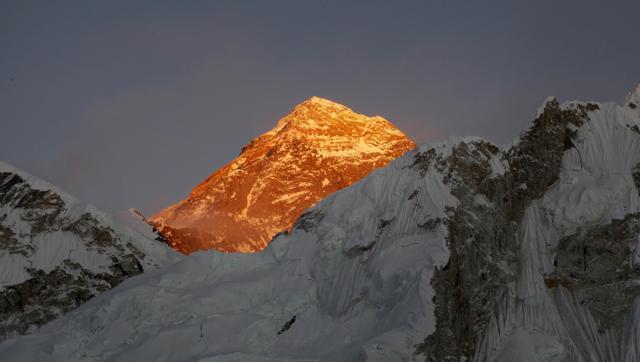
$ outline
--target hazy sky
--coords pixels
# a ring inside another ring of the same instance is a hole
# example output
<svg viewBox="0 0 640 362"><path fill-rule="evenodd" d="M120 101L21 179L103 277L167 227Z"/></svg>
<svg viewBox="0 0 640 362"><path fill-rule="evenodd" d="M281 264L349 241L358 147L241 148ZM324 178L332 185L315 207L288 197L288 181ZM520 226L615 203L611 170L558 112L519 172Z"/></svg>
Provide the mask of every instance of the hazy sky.
<svg viewBox="0 0 640 362"><path fill-rule="evenodd" d="M556 95L562 100L572 99L621 101L640 79L640 1L299 1L1 1L0 7L0 157L110 212L136 207L149 214L186 196L193 186L238 154L243 145L272 126L295 105L314 94L337 101L361 113L384 115L417 142L441 139L451 134L482 136L502 144L510 141L524 128L547 95Z"/></svg>

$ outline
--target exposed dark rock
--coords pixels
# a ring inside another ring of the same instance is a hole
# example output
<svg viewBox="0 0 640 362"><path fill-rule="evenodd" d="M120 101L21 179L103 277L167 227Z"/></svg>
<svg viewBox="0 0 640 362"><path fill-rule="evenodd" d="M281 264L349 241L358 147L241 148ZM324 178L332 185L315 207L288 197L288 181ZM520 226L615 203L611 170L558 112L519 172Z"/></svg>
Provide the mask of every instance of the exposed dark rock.
<svg viewBox="0 0 640 362"><path fill-rule="evenodd" d="M350 258L353 258L362 254L370 250L375 246L376 242L376 240L372 241L366 245L357 245L352 247L346 251L345 250L344 255Z"/></svg>
<svg viewBox="0 0 640 362"><path fill-rule="evenodd" d="M312 210L302 214L296 222L293 227L293 229L301 229L307 231L311 231L317 226L319 222L325 216L317 210Z"/></svg>
<svg viewBox="0 0 640 362"><path fill-rule="evenodd" d="M591 103L586 103L585 105L579 104L577 106L578 108L587 112L593 112L599 110L601 110L600 109L599 105Z"/></svg>
<svg viewBox="0 0 640 362"><path fill-rule="evenodd" d="M22 209L21 215L21 219L30 224L31 229L30 234L31 237L43 232L53 230L59 227L57 223L57 218L65 210L65 203L58 195L50 190L45 191L32 189L19 174L6 173L0 173L0 206L4 206L14 209Z"/></svg>
<svg viewBox="0 0 640 362"><path fill-rule="evenodd" d="M61 227L61 230L72 232L78 235L89 244L88 245L99 247L116 247L119 251L124 252L124 247L116 242L117 237L112 229L107 227L101 226L98 220L96 220L90 213L85 213L80 218L73 222L65 225Z"/></svg>
<svg viewBox="0 0 640 362"><path fill-rule="evenodd" d="M79 306L98 294L103 292L119 284L127 278L142 273L142 267L138 261L133 255L129 254L120 259L114 257L111 269L112 273L94 273L68 259L51 271L33 270L28 271L32 277L19 284L7 286L0 292L0 340L16 335L25 334Z"/></svg>
<svg viewBox="0 0 640 362"><path fill-rule="evenodd" d="M112 264L110 268L113 272L113 274L119 277L125 277L125 278L133 276L140 274L144 272L144 268L136 257L132 254L128 254L119 259L113 255L112 260Z"/></svg>
<svg viewBox="0 0 640 362"><path fill-rule="evenodd" d="M432 285L436 293L434 298L436 322L436 331L416 347L416 354L425 354L428 361L460 360L473 355L475 343L482 333L489 316L494 297L503 286L514 279L514 275L501 268L501 264L508 266L513 265L515 260L514 247L511 236L514 232L505 221L506 215L501 205L507 201L505 191L505 178L501 176L492 177L492 173L489 158L498 156L497 147L485 142L477 142L469 145L463 143L454 149L451 156L445 160L438 160L437 163L444 163L451 171L445 177L445 182L451 186L453 194L461 201L459 207L448 209L448 217L444 220L432 219L419 226L431 230L442 222L448 229L447 241L450 252L450 258L446 266L435 270ZM474 201L477 194L483 195L492 203L490 207L479 205Z"/></svg>
<svg viewBox="0 0 640 362"><path fill-rule="evenodd" d="M564 287L573 291L582 305L586 306L599 324L600 334L610 329L619 330L623 319L629 311L636 298L640 296L640 268L632 262L635 242L640 235L640 214L631 214L620 220L614 220L605 225L580 231L573 235L562 239L557 247L553 273L544 278L548 288Z"/></svg>
<svg viewBox="0 0 640 362"><path fill-rule="evenodd" d="M424 152L418 153L414 156L414 162L412 167L418 167L422 175L425 175L431 165L438 156L436 150L431 148Z"/></svg>
<svg viewBox="0 0 640 362"><path fill-rule="evenodd" d="M46 191L40 190L29 189L29 192L24 193L15 205L16 208L33 209L62 209L65 205L64 203L58 195L49 190Z"/></svg>
<svg viewBox="0 0 640 362"><path fill-rule="evenodd" d="M419 190L416 190L414 191L409 195L408 200L412 200L413 199L419 194Z"/></svg>
<svg viewBox="0 0 640 362"><path fill-rule="evenodd" d="M65 206L60 196L50 190L45 191L33 189L26 183L24 179L17 174L2 172L0 175L0 204L8 204L15 208L34 209L60 209Z"/></svg>
<svg viewBox="0 0 640 362"><path fill-rule="evenodd" d="M290 233L286 230L282 231L273 236L272 240L270 241L272 241L281 236L286 236Z"/></svg>
<svg viewBox="0 0 640 362"><path fill-rule="evenodd" d="M125 245L111 228L105 226L90 213L86 213L73 220L66 212L67 206L60 195L51 190L35 190L22 176L4 171L0 176L0 210L5 213L0 215L0 253L16 254L25 259L25 271L29 274L30 278L14 285L0 285L0 341L14 335L25 334L73 309L98 294L118 285L125 279L143 272L143 267L140 261L145 255L128 241ZM34 237L51 232L65 232L73 235L74 240L81 239L85 248L94 252L107 255L111 258L111 265L104 266L104 272L96 273L85 268L73 260L67 259L49 271L26 267L32 264L27 260L35 251ZM8 218L8 213L12 214L12 218Z"/></svg>
<svg viewBox="0 0 640 362"><path fill-rule="evenodd" d="M290 329L293 324L295 323L296 319L296 315L294 315L290 320L286 322L280 330L279 330L277 334L280 335Z"/></svg>
<svg viewBox="0 0 640 362"><path fill-rule="evenodd" d="M418 227L422 228L428 231L434 231L437 226L442 224L443 220L440 218L433 218L423 222L425 223L418 224Z"/></svg>
<svg viewBox="0 0 640 362"><path fill-rule="evenodd" d="M346 257L353 258L359 256L370 250L375 246L385 227L387 227L393 220L381 220L378 224L376 234L373 240L365 245L356 245L343 252Z"/></svg>
<svg viewBox="0 0 640 362"><path fill-rule="evenodd" d="M25 256L30 255L33 251L33 246L29 244L24 244L19 242L14 231L10 228L2 224L4 217L0 217L0 250L4 250L11 254L21 254Z"/></svg>
<svg viewBox="0 0 640 362"><path fill-rule="evenodd" d="M631 172L634 183L640 194L640 163L638 163L632 168Z"/></svg>
<svg viewBox="0 0 640 362"><path fill-rule="evenodd" d="M555 99L546 104L544 111L533 123L532 127L522 136L519 144L508 151L507 156L510 167L509 174L510 182L513 186L514 199L510 205L511 212L510 219L517 222L521 218L521 214L531 201L540 198L549 187L557 181L567 140L571 141L575 135L575 129L583 124L587 118L587 109L594 107L579 106L569 109L561 109L558 103Z"/></svg>
<svg viewBox="0 0 640 362"><path fill-rule="evenodd" d="M154 226L153 231L159 235L156 239L157 240L165 243L177 250L189 250L191 247L198 246L192 250L204 250L209 249L216 239L213 235L206 232L201 229L186 227L181 228L168 226L169 225L150 222L150 225ZM189 248L184 247L185 245L190 247ZM217 250L224 251L221 248Z"/></svg>
<svg viewBox="0 0 640 362"><path fill-rule="evenodd" d="M0 202L4 203L8 203L8 200L13 200L12 196L16 191L14 186L22 184L24 181L21 177L15 174L6 172L0 172Z"/></svg>
<svg viewBox="0 0 640 362"><path fill-rule="evenodd" d="M450 252L449 261L445 267L436 269L431 283L436 293L434 299L436 323L436 331L416 347L416 354L425 354L427 361L447 361L472 360L478 342L484 332L497 298L508 285L515 282L517 256L516 231L525 209L532 201L541 197L558 179L564 150L572 147L577 128L585 122L588 113L599 109L598 105L592 104L574 106L568 109L561 109L556 100L551 100L527 132L522 135L519 143L503 155L495 145L485 142L460 143L446 159L439 158L433 148L416 156L413 166L419 166L423 175L431 166L441 172L445 170L444 182L450 186L454 195L460 202L456 208L448 210L448 217L444 222L448 230L447 242ZM489 161L494 156L508 161L508 168L503 175L493 175ZM479 195L486 198L489 205L479 205L474 199Z"/></svg>

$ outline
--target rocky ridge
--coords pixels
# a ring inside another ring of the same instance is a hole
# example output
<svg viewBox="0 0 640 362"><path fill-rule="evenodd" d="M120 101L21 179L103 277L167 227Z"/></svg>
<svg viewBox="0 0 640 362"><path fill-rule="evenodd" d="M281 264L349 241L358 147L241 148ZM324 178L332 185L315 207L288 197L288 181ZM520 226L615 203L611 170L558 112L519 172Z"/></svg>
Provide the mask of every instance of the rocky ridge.
<svg viewBox="0 0 640 362"><path fill-rule="evenodd" d="M114 287L130 277L179 259L170 249L131 231L114 224L108 217L90 206L81 204L70 196L50 185L4 163L0 163L0 340L17 335L25 334L81 305L96 295Z"/></svg>

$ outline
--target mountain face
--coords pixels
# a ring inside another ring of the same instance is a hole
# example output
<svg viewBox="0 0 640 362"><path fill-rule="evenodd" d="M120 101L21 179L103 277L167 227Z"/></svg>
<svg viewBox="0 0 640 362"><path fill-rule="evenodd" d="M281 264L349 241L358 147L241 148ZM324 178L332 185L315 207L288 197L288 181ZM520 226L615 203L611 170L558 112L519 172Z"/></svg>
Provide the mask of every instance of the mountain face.
<svg viewBox="0 0 640 362"><path fill-rule="evenodd" d="M355 113L346 107L318 97L313 97L294 108L290 114L279 120L275 128L253 140L243 148L241 154L226 166L212 174L192 191L188 198L150 218L152 222L171 243L174 248L185 253L213 248L220 251L233 252L252 252L262 250L277 233L288 230L303 211L331 193L346 187L416 146L388 121L380 117L369 117Z"/></svg>
<svg viewBox="0 0 640 362"><path fill-rule="evenodd" d="M50 185L0 161L0 341L12 336L25 334L73 309L98 294L114 287L127 278L178 260L178 256L166 246L113 223L109 218L92 207L81 203Z"/></svg>
<svg viewBox="0 0 640 362"><path fill-rule="evenodd" d="M612 103L572 102L561 104L550 98L539 111L531 126L510 146L502 148L479 138L458 138L422 145L349 187L335 193L315 205L296 221L289 234L279 234L263 252L249 254L197 253L177 263L129 280L32 334L0 345L1 358L25 361L110 360L315 361L639 361L640 357L640 128L640 88L621 106Z"/></svg>

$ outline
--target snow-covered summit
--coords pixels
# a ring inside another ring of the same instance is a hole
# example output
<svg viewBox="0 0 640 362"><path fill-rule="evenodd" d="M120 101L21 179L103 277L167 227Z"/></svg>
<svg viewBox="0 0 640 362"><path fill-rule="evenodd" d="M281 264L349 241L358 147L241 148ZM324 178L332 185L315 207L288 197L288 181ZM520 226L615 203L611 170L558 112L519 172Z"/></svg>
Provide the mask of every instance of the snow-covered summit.
<svg viewBox="0 0 640 362"><path fill-rule="evenodd" d="M313 97L298 105L279 121L274 129L258 137L245 146L239 156L193 189L188 198L150 218L178 250L188 253L197 250L213 248L223 251L250 252L263 249L276 233L288 230L303 211L324 197L357 181L373 170L386 164L414 147L414 143L387 120L356 113L344 106L318 97Z"/></svg>
<svg viewBox="0 0 640 362"><path fill-rule="evenodd" d="M634 91L630 92L626 98L626 105L634 109L640 109L640 82L636 87Z"/></svg>
<svg viewBox="0 0 640 362"><path fill-rule="evenodd" d="M350 110L349 108L343 105L328 99L316 96L313 96L298 105L294 108L307 108L312 106L321 107L328 109Z"/></svg>
<svg viewBox="0 0 640 362"><path fill-rule="evenodd" d="M299 131L308 132L317 129L324 130L336 127L344 129L345 125L351 127L361 127L368 123L374 122L389 123L387 120L379 116L368 116L354 112L353 110L346 106L324 98L313 96L294 107L289 115L282 118L278 121L276 127L270 132L278 132L287 128L294 128Z"/></svg>

